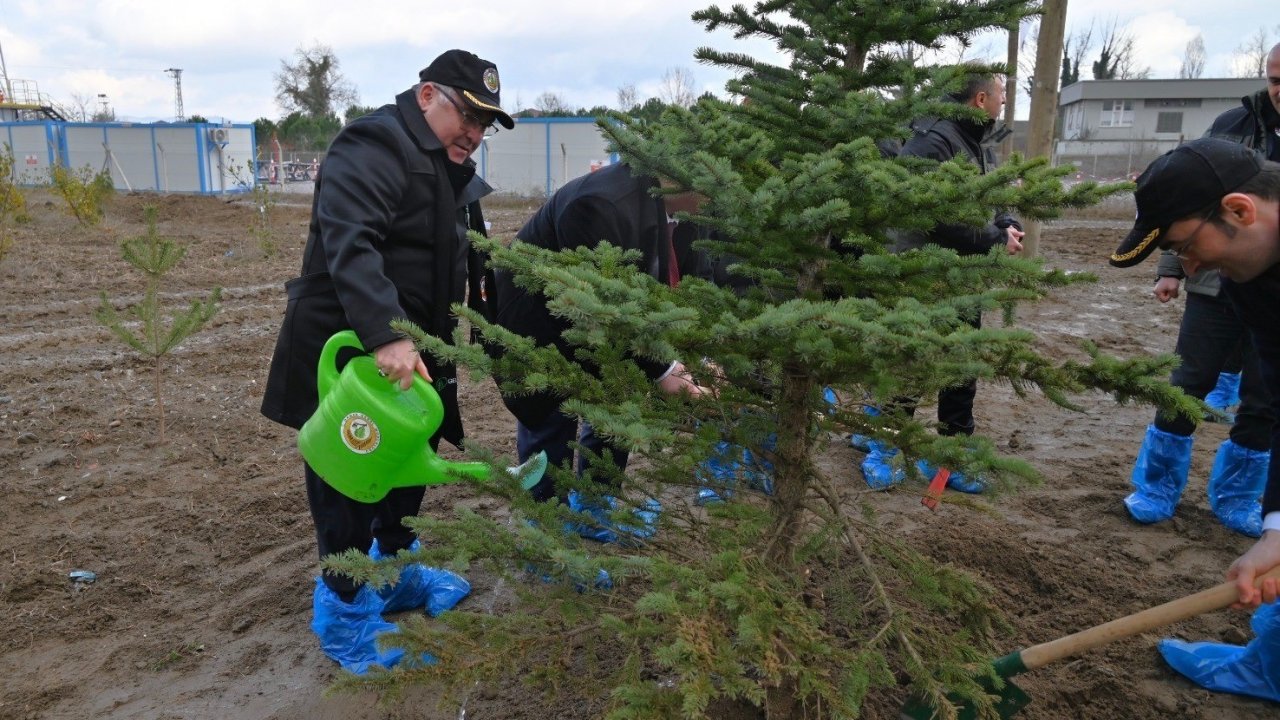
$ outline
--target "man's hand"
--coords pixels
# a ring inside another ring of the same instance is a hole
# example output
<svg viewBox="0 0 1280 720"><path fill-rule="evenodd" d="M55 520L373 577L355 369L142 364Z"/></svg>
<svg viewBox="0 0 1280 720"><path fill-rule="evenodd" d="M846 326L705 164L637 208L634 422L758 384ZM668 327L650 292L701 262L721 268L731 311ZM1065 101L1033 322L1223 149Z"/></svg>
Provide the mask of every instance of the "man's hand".
<svg viewBox="0 0 1280 720"><path fill-rule="evenodd" d="M1280 596L1280 582L1273 578L1266 579L1259 588L1252 587L1256 577L1280 565L1280 531L1268 529L1256 543L1230 566L1226 574L1227 581L1235 581L1239 595L1239 601L1232 607L1241 608L1256 608L1261 603L1272 603Z"/></svg>
<svg viewBox="0 0 1280 720"><path fill-rule="evenodd" d="M1012 226L1006 228L1006 249L1009 255L1015 255L1019 253L1023 250L1023 246L1020 241L1026 233Z"/></svg>
<svg viewBox="0 0 1280 720"><path fill-rule="evenodd" d="M684 393L694 396L709 394L710 390L697 384L693 379L691 374L683 364L677 361L667 376L657 382L658 389L667 394Z"/></svg>
<svg viewBox="0 0 1280 720"><path fill-rule="evenodd" d="M1160 302L1166 303L1170 300L1179 297L1179 292L1180 282L1179 278L1168 276L1161 276L1158 279L1152 292Z"/></svg>
<svg viewBox="0 0 1280 720"><path fill-rule="evenodd" d="M375 362L380 372L390 380L399 384L401 390L406 390L410 387L415 371L429 382L432 380L425 364L410 339L401 339L379 346L374 352Z"/></svg>

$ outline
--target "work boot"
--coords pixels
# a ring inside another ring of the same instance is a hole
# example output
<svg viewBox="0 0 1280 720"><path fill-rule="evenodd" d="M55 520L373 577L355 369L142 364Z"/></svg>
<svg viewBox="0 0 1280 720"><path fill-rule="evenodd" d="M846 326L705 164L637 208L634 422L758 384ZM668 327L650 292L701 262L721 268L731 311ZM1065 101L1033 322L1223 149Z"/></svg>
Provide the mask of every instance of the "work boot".
<svg viewBox="0 0 1280 720"><path fill-rule="evenodd" d="M987 488L986 481L980 477L971 479L961 472L952 470L948 474L947 486L960 492L971 494L982 494ZM931 481L939 471L939 467L924 459L917 460L917 468L926 481Z"/></svg>
<svg viewBox="0 0 1280 720"><path fill-rule="evenodd" d="M361 587L352 602L346 603L317 576L313 600L313 617L311 628L320 639L321 649L327 656L340 664L343 669L358 675L364 674L374 665L391 668L401 661L405 654L403 649L393 648L379 652L376 640L379 635L398 630L394 624L386 622L382 617L384 602L372 588L366 585ZM434 658L426 655L425 662L434 662Z"/></svg>
<svg viewBox="0 0 1280 720"><path fill-rule="evenodd" d="M899 453L899 449L877 440L871 440L869 444L870 449L860 466L867 485L871 488L877 490L884 489L900 483L905 479L905 470L897 466L892 461Z"/></svg>
<svg viewBox="0 0 1280 720"><path fill-rule="evenodd" d="M1240 373L1228 373L1224 372L1219 374L1217 382L1213 390L1205 397L1204 402L1210 407L1225 414L1221 417L1212 414L1206 415L1206 420L1213 422L1219 422L1234 423L1234 414L1226 411L1240 403L1239 390L1241 378Z"/></svg>
<svg viewBox="0 0 1280 720"><path fill-rule="evenodd" d="M1262 530L1262 511L1259 499L1267 482L1270 452L1263 450L1252 450L1236 444L1229 439L1222 443L1217 454L1208 485L1207 492L1211 508L1223 525L1236 532L1251 537L1260 537Z"/></svg>
<svg viewBox="0 0 1280 720"><path fill-rule="evenodd" d="M566 529L588 539L603 543L615 543L626 544L636 539L647 539L656 532L656 524L662 507L657 500L650 498L642 505L630 512L639 522L635 525L614 525L609 515L617 509L617 499L610 496L601 496L602 505L587 499L581 494L574 490L569 492L568 501L569 508L575 511L585 513L592 518L592 523L566 522Z"/></svg>
<svg viewBox="0 0 1280 720"><path fill-rule="evenodd" d="M1124 503L1131 516L1140 523L1153 523L1163 521L1172 517L1187 482L1193 441L1193 436L1182 436L1158 430L1154 425L1149 425L1131 475L1131 482L1136 490L1125 498Z"/></svg>
<svg viewBox="0 0 1280 720"><path fill-rule="evenodd" d="M1190 643L1174 639L1162 639L1158 645L1160 653L1171 667L1197 684L1209 690L1239 694L1280 702L1280 602L1260 606L1254 613L1251 622L1255 637L1245 646L1208 642Z"/></svg>
<svg viewBox="0 0 1280 720"><path fill-rule="evenodd" d="M423 608L433 617L456 606L471 590L469 582L458 574L441 568L427 567L419 562L403 567L396 582L378 589L377 593L385 602L384 612L391 613ZM383 558L376 538L369 551L370 557L376 560ZM407 550L414 552L420 548L420 542L416 539Z"/></svg>

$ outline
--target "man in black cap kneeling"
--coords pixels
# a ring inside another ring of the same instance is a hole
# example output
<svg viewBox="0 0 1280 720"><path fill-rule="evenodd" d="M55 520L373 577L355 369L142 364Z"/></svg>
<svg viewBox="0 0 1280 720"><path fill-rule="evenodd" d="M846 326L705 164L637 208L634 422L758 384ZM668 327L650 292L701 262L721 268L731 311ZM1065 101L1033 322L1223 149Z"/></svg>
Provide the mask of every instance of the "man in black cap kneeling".
<svg viewBox="0 0 1280 720"><path fill-rule="evenodd" d="M458 446L463 435L457 403L456 369L418 353L411 342L390 328L391 320L405 317L430 333L449 342L456 324L449 309L480 276L480 266L466 239L467 230L485 231L478 201L492 190L476 173L470 157L497 123L510 130L515 123L501 108L497 66L464 50L449 50L419 73L419 82L386 105L344 127L334 139L318 172L308 238L300 276L286 284L288 302L269 373L261 412L274 421L299 429L318 407L316 370L324 342L339 330L353 329L388 381L407 390L415 373L432 382L444 402L445 417L432 448L443 438ZM466 580L447 571L416 565L405 567L396 583L378 590L326 571L315 582L312 625L326 654L357 675L376 663L388 667L402 660L403 651L378 652L375 637L394 628L381 614L424 607L432 614L450 608L470 590ZM418 541L400 519L419 513L424 487L394 489L379 503L363 504L341 495L304 464L307 494L321 557L354 549L379 557L414 547ZM474 287L470 297L478 303L482 294Z"/></svg>
<svg viewBox="0 0 1280 720"><path fill-rule="evenodd" d="M1186 143L1155 160L1138 179L1136 192L1137 216L1134 229L1109 259L1117 267L1135 266L1157 248L1175 253L1189 276L1199 270L1218 270L1224 291L1249 330L1274 410L1280 406L1280 163L1268 161L1247 147L1224 140L1205 138ZM1171 666L1205 688L1261 697L1280 702L1280 609L1274 604L1280 593L1280 581L1270 577L1255 588L1254 578L1280 565L1280 461L1280 428L1280 424L1271 429L1271 456L1262 506L1262 535L1256 543L1230 566L1225 576L1237 584L1240 605L1250 607L1271 603L1255 613L1252 624L1256 637L1245 647L1208 642L1194 643L1165 639L1159 649Z"/></svg>

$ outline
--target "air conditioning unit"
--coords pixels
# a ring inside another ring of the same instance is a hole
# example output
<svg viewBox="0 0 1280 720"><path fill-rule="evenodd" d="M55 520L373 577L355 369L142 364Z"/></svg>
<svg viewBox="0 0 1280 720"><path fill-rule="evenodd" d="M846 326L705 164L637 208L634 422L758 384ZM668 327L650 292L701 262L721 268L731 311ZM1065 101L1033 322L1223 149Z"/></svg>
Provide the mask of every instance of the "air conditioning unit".
<svg viewBox="0 0 1280 720"><path fill-rule="evenodd" d="M229 129L220 127L208 128L208 137L209 141L216 144L223 145L229 141L230 133Z"/></svg>

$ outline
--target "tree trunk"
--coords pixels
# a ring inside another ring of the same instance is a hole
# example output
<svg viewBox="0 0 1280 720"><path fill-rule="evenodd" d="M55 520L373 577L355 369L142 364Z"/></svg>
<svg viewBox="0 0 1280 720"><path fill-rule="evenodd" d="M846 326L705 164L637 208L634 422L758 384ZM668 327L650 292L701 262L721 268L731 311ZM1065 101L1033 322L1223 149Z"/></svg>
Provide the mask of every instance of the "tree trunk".
<svg viewBox="0 0 1280 720"><path fill-rule="evenodd" d="M1028 157L1047 157L1052 160L1054 128L1058 111L1059 81L1065 31L1067 0L1045 0L1042 7L1043 11L1038 42L1030 111L1030 127L1028 135ZM1042 224L1036 220L1026 224L1026 235L1023 240L1024 250L1028 257L1036 257Z"/></svg>

